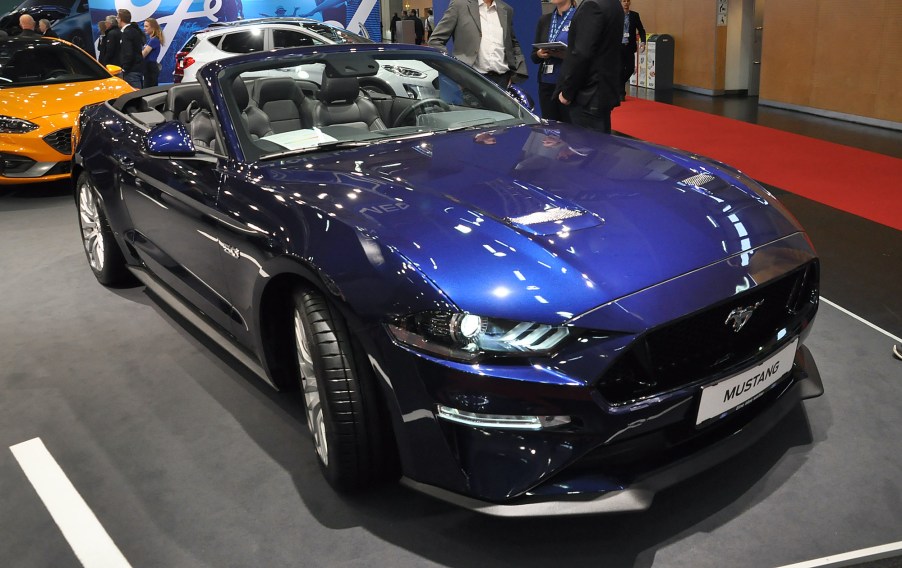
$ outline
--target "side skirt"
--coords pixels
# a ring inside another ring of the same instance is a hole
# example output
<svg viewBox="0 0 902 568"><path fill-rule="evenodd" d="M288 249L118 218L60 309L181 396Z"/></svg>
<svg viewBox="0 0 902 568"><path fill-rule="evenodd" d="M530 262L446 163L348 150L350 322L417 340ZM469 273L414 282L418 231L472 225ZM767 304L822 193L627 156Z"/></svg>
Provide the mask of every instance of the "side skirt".
<svg viewBox="0 0 902 568"><path fill-rule="evenodd" d="M278 390L256 357L251 354L231 340L218 326L209 322L205 316L186 303L182 298L151 273L141 268L129 266L129 270L145 285L148 291L157 297L205 336L209 338L250 371L259 378L275 389Z"/></svg>

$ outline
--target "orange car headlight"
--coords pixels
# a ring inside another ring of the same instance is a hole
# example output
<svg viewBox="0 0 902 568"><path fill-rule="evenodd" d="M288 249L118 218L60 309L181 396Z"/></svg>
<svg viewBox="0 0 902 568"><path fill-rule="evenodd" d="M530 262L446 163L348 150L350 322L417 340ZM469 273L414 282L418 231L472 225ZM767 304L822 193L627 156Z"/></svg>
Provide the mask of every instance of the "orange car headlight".
<svg viewBox="0 0 902 568"><path fill-rule="evenodd" d="M0 115L0 133L25 133L30 132L39 128L39 126L31 122L26 120L8 116Z"/></svg>

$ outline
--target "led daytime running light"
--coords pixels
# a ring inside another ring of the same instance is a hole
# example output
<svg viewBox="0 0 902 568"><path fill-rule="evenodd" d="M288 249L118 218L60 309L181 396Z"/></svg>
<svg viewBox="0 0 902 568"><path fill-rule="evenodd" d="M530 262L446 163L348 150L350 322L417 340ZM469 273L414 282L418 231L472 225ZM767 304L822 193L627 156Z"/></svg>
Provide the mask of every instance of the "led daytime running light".
<svg viewBox="0 0 902 568"><path fill-rule="evenodd" d="M442 405L437 405L437 416L445 420L474 427L536 431L568 424L571 420L570 416L542 416L520 415L501 415L476 413L465 411Z"/></svg>

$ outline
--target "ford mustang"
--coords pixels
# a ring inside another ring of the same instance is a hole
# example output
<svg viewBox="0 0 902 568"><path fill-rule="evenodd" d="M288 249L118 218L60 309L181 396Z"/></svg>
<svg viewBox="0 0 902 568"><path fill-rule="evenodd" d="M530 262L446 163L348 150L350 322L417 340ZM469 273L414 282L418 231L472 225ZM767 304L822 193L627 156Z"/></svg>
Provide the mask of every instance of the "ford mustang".
<svg viewBox="0 0 902 568"><path fill-rule="evenodd" d="M0 39L0 96L4 104L0 108L0 185L45 182L68 178L71 167L71 131L81 106L114 98L134 89L80 49L64 41L38 38ZM119 68L111 66L113 72Z"/></svg>
<svg viewBox="0 0 902 568"><path fill-rule="evenodd" d="M89 266L102 285L141 283L276 389L301 388L316 457L326 478L337 490L356 490L400 477L410 487L487 514L511 516L585 513L645 509L657 491L723 460L751 444L801 401L824 392L816 364L804 343L818 308L819 260L806 232L773 196L746 175L722 163L651 144L542 121L472 69L432 49L412 46L335 45L250 54L213 62L200 69L199 82L141 90L83 109L76 125L73 176L83 242ZM432 68L438 97L424 99L366 91L360 85L386 65Z"/></svg>

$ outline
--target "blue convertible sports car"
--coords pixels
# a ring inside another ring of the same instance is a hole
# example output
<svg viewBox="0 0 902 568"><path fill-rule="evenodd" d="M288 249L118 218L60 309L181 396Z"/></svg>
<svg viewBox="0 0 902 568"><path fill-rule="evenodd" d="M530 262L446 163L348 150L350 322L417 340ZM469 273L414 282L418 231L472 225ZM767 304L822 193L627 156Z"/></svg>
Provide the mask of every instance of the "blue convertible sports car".
<svg viewBox="0 0 902 568"><path fill-rule="evenodd" d="M438 497L495 515L570 514L647 508L656 491L733 455L762 435L801 400L823 394L822 382L805 342L818 306L819 260L803 229L772 195L743 174L720 163L650 144L541 121L466 65L426 47L319 46L246 55L205 65L197 83L145 89L82 110L77 126L73 170L82 235L89 264L101 284L121 286L136 278L278 389L302 388L317 457L330 484L344 491L402 477L404 483ZM386 66L434 69L437 97L422 99L360 89L360 84Z"/></svg>

